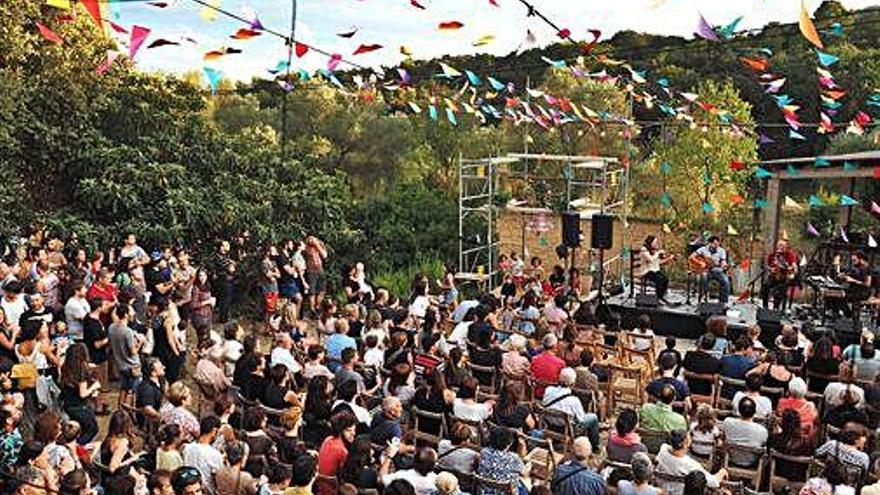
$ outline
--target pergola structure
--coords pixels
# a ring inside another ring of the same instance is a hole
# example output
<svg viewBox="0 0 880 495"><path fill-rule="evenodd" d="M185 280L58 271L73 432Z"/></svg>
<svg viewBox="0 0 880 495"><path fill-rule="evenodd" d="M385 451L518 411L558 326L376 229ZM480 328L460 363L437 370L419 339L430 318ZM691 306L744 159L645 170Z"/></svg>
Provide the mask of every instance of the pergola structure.
<svg viewBox="0 0 880 495"><path fill-rule="evenodd" d="M564 201L567 209L588 217L595 213L611 214L626 217L626 203L627 169L620 164L617 158L579 155L558 155L519 153L512 153L507 155L477 159L459 159L459 266L456 278L461 281L475 282L479 286L496 283L498 248L497 233L498 207L496 197L501 185L499 180L514 178L533 182L542 181L553 187L564 187ZM538 175L534 163L550 165L554 175ZM479 221L477 232L468 232L466 225L473 217ZM500 207L524 207L526 202L512 200L507 204Z"/></svg>
<svg viewBox="0 0 880 495"><path fill-rule="evenodd" d="M815 180L832 180L849 179L845 194L852 196L858 178L877 178L875 167L880 166L880 151L868 151L841 155L795 158L765 161L760 165L773 174L768 179L766 197L767 205L764 211L761 230L764 236L764 254L770 253L779 237L782 181ZM849 224L853 206L840 206L838 225L845 226ZM811 166L819 163L823 166ZM792 170L789 165L796 168Z"/></svg>

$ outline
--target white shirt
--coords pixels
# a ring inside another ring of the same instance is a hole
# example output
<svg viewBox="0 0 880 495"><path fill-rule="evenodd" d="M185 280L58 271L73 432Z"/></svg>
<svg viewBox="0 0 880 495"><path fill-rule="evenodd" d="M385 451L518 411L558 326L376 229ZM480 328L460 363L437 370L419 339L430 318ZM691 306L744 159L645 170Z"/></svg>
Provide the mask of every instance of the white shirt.
<svg viewBox="0 0 880 495"><path fill-rule="evenodd" d="M723 247L718 246L713 253L708 245L698 248L697 253L702 256L709 258L713 261L713 266L710 268L720 268L722 263L727 263L728 261L726 252Z"/></svg>
<svg viewBox="0 0 880 495"><path fill-rule="evenodd" d="M198 442L193 442L186 445L183 449L183 457L184 465L196 468L200 472L204 488L210 493L216 493L214 482L214 474L223 467L224 463L223 456L220 451L212 446L202 444Z"/></svg>
<svg viewBox="0 0 880 495"><path fill-rule="evenodd" d="M6 317L6 321L10 324L19 325L20 317L28 308L23 295L18 294L14 300L9 300L5 295L0 303Z"/></svg>
<svg viewBox="0 0 880 495"><path fill-rule="evenodd" d="M346 402L340 399L336 400L331 408L331 410L335 409L338 405L343 404L347 405L352 411L359 422L369 426L372 420L372 416L369 411L365 408L353 402Z"/></svg>
<svg viewBox="0 0 880 495"><path fill-rule="evenodd" d="M370 366L374 366L380 369L384 364L384 352L377 347L366 350L363 357L363 361L365 365Z"/></svg>
<svg viewBox="0 0 880 495"><path fill-rule="evenodd" d="M241 356L243 352L243 346L239 341L229 339L223 342L223 355L225 363L225 373L230 377L234 372L235 364Z"/></svg>
<svg viewBox="0 0 880 495"><path fill-rule="evenodd" d="M545 391L543 400L543 404L547 405L561 397L568 395L570 396L557 401L547 408L560 411L567 414L578 422L583 423L586 419L586 413L579 398L573 395L570 388L558 386L548 386Z"/></svg>
<svg viewBox="0 0 880 495"><path fill-rule="evenodd" d="M491 415L492 410L486 403L467 403L460 399L456 398L453 403L453 416L470 421L483 421L489 418Z"/></svg>
<svg viewBox="0 0 880 495"><path fill-rule="evenodd" d="M643 246L639 254L641 264L636 275L637 277L641 277L650 272L659 272L661 269L661 258L659 252L653 254L646 248Z"/></svg>
<svg viewBox="0 0 880 495"><path fill-rule="evenodd" d="M83 336L83 318L89 313L90 309L87 299L83 298L71 297L67 302L64 309L66 322L68 327L68 335L75 340L82 340Z"/></svg>
<svg viewBox="0 0 880 495"><path fill-rule="evenodd" d="M427 296L422 295L417 297L409 306L409 312L410 314L419 318L424 318L427 310L430 305L430 301Z"/></svg>
<svg viewBox="0 0 880 495"><path fill-rule="evenodd" d="M824 399L826 406L834 407L841 404L843 395L848 388L858 399L858 406L863 406L865 402L864 399L864 391L860 386L839 382L832 382L827 385L824 394Z"/></svg>
<svg viewBox="0 0 880 495"><path fill-rule="evenodd" d="M450 335L448 341L456 344L463 349L465 349L467 344L467 337L470 325L472 324L472 321L468 321L466 322L461 322L456 325Z"/></svg>
<svg viewBox="0 0 880 495"><path fill-rule="evenodd" d="M430 495L435 489L436 473L431 472L425 477L413 469L408 469L395 472L382 477L382 483L386 486L398 479L402 479L407 481L414 487L416 495Z"/></svg>
<svg viewBox="0 0 880 495"><path fill-rule="evenodd" d="M662 444L659 452L656 457L656 468L657 472L678 476L685 476L693 471L700 471L705 475L708 487L713 488L719 488L720 484L717 478L706 470L701 463L689 456L677 457L673 455L671 446L667 444ZM661 482L659 485L670 495L682 495L684 487L683 483L673 482Z"/></svg>
<svg viewBox="0 0 880 495"><path fill-rule="evenodd" d="M300 364L296 360L290 350L279 347L275 347L271 352L270 361L271 366L274 366L278 364L284 365L290 372L295 373L299 372L302 368Z"/></svg>

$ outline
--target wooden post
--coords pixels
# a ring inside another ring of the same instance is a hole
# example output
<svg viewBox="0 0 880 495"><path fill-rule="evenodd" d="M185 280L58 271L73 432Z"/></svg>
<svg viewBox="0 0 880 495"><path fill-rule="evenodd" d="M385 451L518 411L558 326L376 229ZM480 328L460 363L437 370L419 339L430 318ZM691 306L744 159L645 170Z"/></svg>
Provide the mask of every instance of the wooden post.
<svg viewBox="0 0 880 495"><path fill-rule="evenodd" d="M780 185L781 181L778 175L774 175L768 182L766 199L768 203L764 213L762 231L765 240L764 245L764 251L761 258L773 250L778 236L780 203Z"/></svg>

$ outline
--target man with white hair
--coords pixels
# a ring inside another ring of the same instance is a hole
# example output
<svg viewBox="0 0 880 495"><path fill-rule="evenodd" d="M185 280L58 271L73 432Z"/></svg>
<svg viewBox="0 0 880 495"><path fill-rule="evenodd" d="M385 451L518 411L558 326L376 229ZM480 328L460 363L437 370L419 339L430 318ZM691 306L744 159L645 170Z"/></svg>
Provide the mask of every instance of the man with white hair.
<svg viewBox="0 0 880 495"><path fill-rule="evenodd" d="M394 396L390 396L383 399L382 406L382 413L374 415L370 428L369 436L372 443L379 445L385 445L393 438L401 439L403 436L403 429L401 423L401 419L403 412L403 407L400 399Z"/></svg>
<svg viewBox="0 0 880 495"><path fill-rule="evenodd" d="M284 365L290 373L296 373L302 370L302 365L296 360L291 351L294 343L292 338L288 332L278 332L275 338L275 346L272 351L270 357L270 367L280 364Z"/></svg>
<svg viewBox="0 0 880 495"><path fill-rule="evenodd" d="M551 485L551 489L554 495L604 495L606 491L606 484L602 477L589 468L588 462L592 452L592 446L590 440L585 437L578 437L573 441L572 450L573 459L559 465L555 471Z"/></svg>
<svg viewBox="0 0 880 495"><path fill-rule="evenodd" d="M531 367L530 369L532 377L540 382L551 383L557 383L560 372L566 366L565 361L560 358L556 355L557 349L558 339L553 333L549 333L542 338L542 346L544 350L541 354L532 359ZM541 398L544 396L544 386L536 383L535 390L535 398Z"/></svg>
<svg viewBox="0 0 880 495"><path fill-rule="evenodd" d="M560 371L558 379L559 386L547 386L542 402L545 409L560 411L566 414L572 419L576 433L586 432L593 445L599 446L599 424L598 417L594 414L586 412L580 400L573 392L571 388L574 384L576 379L576 372L571 367L565 367ZM549 418L548 422L552 424L553 418Z"/></svg>

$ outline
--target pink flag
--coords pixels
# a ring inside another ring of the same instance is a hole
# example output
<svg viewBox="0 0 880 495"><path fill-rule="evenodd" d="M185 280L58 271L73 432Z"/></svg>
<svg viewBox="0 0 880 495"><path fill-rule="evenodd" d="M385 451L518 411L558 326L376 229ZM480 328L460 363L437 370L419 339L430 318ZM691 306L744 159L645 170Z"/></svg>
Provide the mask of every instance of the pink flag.
<svg viewBox="0 0 880 495"><path fill-rule="evenodd" d="M341 62L342 58L340 54L332 54L327 64L328 70L333 71L334 71L339 64Z"/></svg>
<svg viewBox="0 0 880 495"><path fill-rule="evenodd" d="M812 225L813 224L808 222L806 229L808 234L815 237L819 237L820 235L819 231Z"/></svg>
<svg viewBox="0 0 880 495"><path fill-rule="evenodd" d="M36 21L36 26L43 37L47 40L59 45L63 44L62 38L49 28L42 24Z"/></svg>
<svg viewBox="0 0 880 495"><path fill-rule="evenodd" d="M871 204L871 212L874 214L880 215L880 205L879 205L874 201L872 201Z"/></svg>
<svg viewBox="0 0 880 495"><path fill-rule="evenodd" d="M99 65L96 69L96 73L100 75L104 74L108 71L120 54L118 51L108 50L106 60Z"/></svg>
<svg viewBox="0 0 880 495"><path fill-rule="evenodd" d="M140 26L134 25L132 30L129 47L129 58L134 59L136 54L146 39L149 35L151 31L150 29Z"/></svg>

